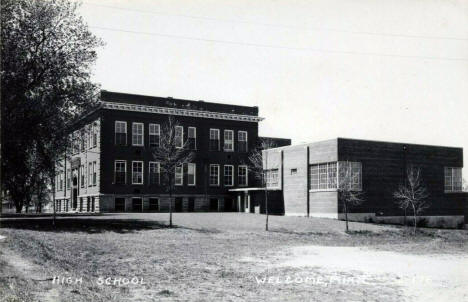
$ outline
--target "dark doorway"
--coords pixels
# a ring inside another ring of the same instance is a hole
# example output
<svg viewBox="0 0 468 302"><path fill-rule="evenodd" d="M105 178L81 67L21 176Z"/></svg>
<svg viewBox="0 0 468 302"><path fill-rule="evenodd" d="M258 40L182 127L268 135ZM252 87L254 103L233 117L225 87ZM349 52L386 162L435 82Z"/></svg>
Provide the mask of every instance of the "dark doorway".
<svg viewBox="0 0 468 302"><path fill-rule="evenodd" d="M183 199L180 197L176 197L175 200L175 212L182 212L183 210Z"/></svg>
<svg viewBox="0 0 468 302"><path fill-rule="evenodd" d="M125 212L125 198L115 198L115 211L118 212Z"/></svg>
<svg viewBox="0 0 468 302"><path fill-rule="evenodd" d="M232 198L225 198L224 201L224 211L227 212L232 212L233 208L233 202Z"/></svg>
<svg viewBox="0 0 468 302"><path fill-rule="evenodd" d="M65 211L68 212L69 210L69 200L67 200L69 199L65 200Z"/></svg>
<svg viewBox="0 0 468 302"><path fill-rule="evenodd" d="M150 198L149 201L149 211L159 211L159 202L158 198Z"/></svg>
<svg viewBox="0 0 468 302"><path fill-rule="evenodd" d="M188 201L188 212L194 212L195 208L195 199L193 198L189 198Z"/></svg>
<svg viewBox="0 0 468 302"><path fill-rule="evenodd" d="M78 205L78 199L77 194L78 196L78 191L77 189L73 189L72 192L73 192L72 201L72 207L75 211L77 209Z"/></svg>
<svg viewBox="0 0 468 302"><path fill-rule="evenodd" d="M90 197L87 197L87 205L86 209L87 207L87 212L90 212L91 208L91 201Z"/></svg>
<svg viewBox="0 0 468 302"><path fill-rule="evenodd" d="M214 198L211 198L210 201L210 211L214 211L217 212L218 210L218 199Z"/></svg>
<svg viewBox="0 0 468 302"><path fill-rule="evenodd" d="M82 212L83 210L83 198L80 198L79 211Z"/></svg>
<svg viewBox="0 0 468 302"><path fill-rule="evenodd" d="M91 211L94 212L95 210L95 197L91 197Z"/></svg>
<svg viewBox="0 0 468 302"><path fill-rule="evenodd" d="M142 198L132 198L132 211L135 212L142 212Z"/></svg>

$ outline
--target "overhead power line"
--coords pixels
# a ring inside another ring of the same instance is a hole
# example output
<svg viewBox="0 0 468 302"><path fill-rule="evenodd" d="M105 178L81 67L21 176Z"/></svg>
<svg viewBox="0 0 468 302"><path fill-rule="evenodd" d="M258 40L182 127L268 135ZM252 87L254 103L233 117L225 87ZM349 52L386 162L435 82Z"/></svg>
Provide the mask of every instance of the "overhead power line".
<svg viewBox="0 0 468 302"><path fill-rule="evenodd" d="M391 33L385 33L361 31L356 31L339 29L327 28L309 27L307 28L296 26L268 23L264 23L241 20L224 19L211 17L189 15L183 14L175 14L163 12L142 10L129 8L106 5L89 2L85 2L82 4L93 6L139 13L157 15L169 16L217 22L244 24L255 25L260 26L281 28L304 31L322 31L335 32L339 33L360 35L379 36L399 38L414 39L444 40L464 41L468 41L468 38L439 36L432 36L411 34Z"/></svg>
<svg viewBox="0 0 468 302"><path fill-rule="evenodd" d="M344 54L350 55L373 56L403 58L407 58L429 60L463 61L468 61L468 58L459 58L441 57L427 56L405 55L391 54L371 52L346 51L304 47L298 47L275 45L233 41L203 38L185 36L150 32L136 31L106 27L96 26L90 26L90 28L101 30L134 34L138 34L151 36L155 36L173 39L190 40L203 42L224 44L237 45L251 47L255 47L277 49L318 52L321 53Z"/></svg>

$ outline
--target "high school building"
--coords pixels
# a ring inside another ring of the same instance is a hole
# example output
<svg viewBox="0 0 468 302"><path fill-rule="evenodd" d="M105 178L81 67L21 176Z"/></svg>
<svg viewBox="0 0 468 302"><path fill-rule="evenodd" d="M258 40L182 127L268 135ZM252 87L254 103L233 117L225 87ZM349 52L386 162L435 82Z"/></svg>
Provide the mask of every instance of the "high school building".
<svg viewBox="0 0 468 302"><path fill-rule="evenodd" d="M339 138L330 140L306 144L275 148L264 151L264 165L267 170L267 182L270 213L335 218L343 218L343 209L336 185L340 183L340 171L345 168L350 169L355 190L363 192L363 201L360 205L349 208L349 219L357 221L391 222L396 223L402 222L405 212L396 205L393 195L400 184L404 184L408 165L420 169L422 178L429 194L427 200L430 206L420 214L425 218L428 224L455 227L462 225L468 208L468 193L462 191L463 148L459 148L383 142ZM242 199L251 200L247 204L247 211L254 212L257 206L259 212L264 212L263 190L256 188L237 188L232 190Z"/></svg>
<svg viewBox="0 0 468 302"><path fill-rule="evenodd" d="M258 145L258 124L262 119L258 114L258 107L250 107L206 102L136 95L102 91L100 108L84 118L72 134L72 144L68 153L59 168L56 180L56 207L58 212L76 211L80 212L169 211L168 192L163 184L158 161L154 160L151 149L159 145L162 128L169 116L174 116L179 125L176 132L181 141L187 141L189 147L195 154L193 161L176 170L173 211L231 211L238 210L238 203L234 202L232 193L228 189L247 187L255 185L255 180L248 168L248 152ZM275 139L278 146L290 144L291 140Z"/></svg>

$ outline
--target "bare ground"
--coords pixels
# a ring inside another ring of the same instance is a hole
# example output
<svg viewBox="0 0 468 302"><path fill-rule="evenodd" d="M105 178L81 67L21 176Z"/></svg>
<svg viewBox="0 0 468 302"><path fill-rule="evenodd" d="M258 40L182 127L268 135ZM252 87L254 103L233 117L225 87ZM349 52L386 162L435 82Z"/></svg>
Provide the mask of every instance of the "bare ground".
<svg viewBox="0 0 468 302"><path fill-rule="evenodd" d="M264 232L264 216L232 213L176 213L174 217L177 228L166 228L167 214L135 214L86 217L65 217L58 220L57 228L52 228L49 218L23 219L2 219L0 233L7 237L0 245L0 277L14 274L15 278L0 279L0 296L8 295L10 301L220 301L378 301L411 301L419 299L426 291L417 281L412 288L406 283L411 274L427 274L424 263L438 263L446 266L444 279L438 279L430 272L429 277L436 282L448 280L445 284L455 290L451 301L464 298L452 278L459 273L448 268L465 265L468 248L468 232L464 230L442 230L426 229L411 237L403 228L351 222L352 233L346 235L342 221L293 217L271 217L270 232ZM143 278L145 284L129 285L101 285L98 281L100 277L135 277ZM56 275L84 279L81 284L59 285L32 280L51 278ZM404 266L413 263L412 270L398 271L394 263ZM386 263L387 267L381 268L375 263Z"/></svg>

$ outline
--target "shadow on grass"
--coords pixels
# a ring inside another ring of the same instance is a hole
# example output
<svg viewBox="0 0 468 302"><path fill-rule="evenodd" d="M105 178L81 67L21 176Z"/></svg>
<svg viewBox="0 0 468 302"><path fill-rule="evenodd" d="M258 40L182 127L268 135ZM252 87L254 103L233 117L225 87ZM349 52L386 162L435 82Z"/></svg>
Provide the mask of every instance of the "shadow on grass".
<svg viewBox="0 0 468 302"><path fill-rule="evenodd" d="M54 227L52 223L52 218L34 219L23 218L0 221L0 228L5 228L31 230L53 232L75 232L98 233L108 232L125 233L129 233L142 230L171 229L166 222L129 219L119 219L115 218L105 219L106 218L97 219L93 217L89 217L85 218L75 218L57 219ZM173 225L172 229L185 229L205 233L217 233L217 230L203 229L197 229L189 228Z"/></svg>

